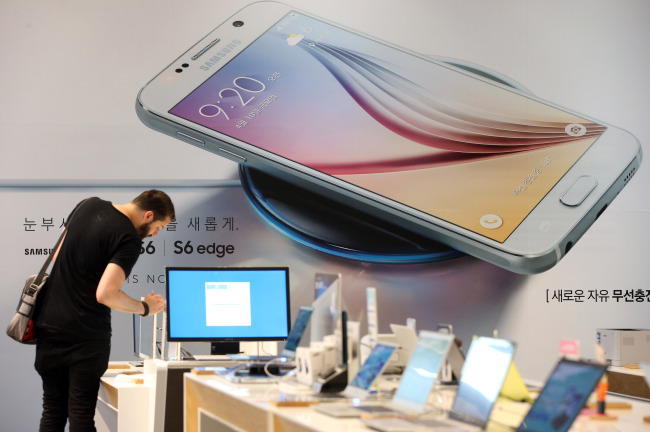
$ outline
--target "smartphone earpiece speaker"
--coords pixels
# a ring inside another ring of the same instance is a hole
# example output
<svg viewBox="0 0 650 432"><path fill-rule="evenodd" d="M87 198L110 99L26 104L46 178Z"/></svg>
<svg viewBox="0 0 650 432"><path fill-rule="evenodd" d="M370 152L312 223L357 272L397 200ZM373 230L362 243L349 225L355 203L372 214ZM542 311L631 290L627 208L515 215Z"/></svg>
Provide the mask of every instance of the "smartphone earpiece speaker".
<svg viewBox="0 0 650 432"><path fill-rule="evenodd" d="M191 58L192 60L196 60L208 50L215 45L220 42L220 38L216 38L216 39L212 41L209 43L193 56Z"/></svg>

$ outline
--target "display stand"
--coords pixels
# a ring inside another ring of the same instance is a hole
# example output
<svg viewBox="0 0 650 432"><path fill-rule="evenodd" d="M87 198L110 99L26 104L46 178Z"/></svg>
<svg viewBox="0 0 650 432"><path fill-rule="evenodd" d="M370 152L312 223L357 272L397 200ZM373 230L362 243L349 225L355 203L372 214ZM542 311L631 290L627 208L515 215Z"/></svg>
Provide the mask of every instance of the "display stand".
<svg viewBox="0 0 650 432"><path fill-rule="evenodd" d="M141 359L154 359L159 358L165 360L166 358L166 347L167 343L166 338L167 329L166 328L167 322L165 309L161 314L155 314L150 317L142 317L136 314L133 315L134 354ZM143 346L145 343L142 339L143 331L143 318L151 318L152 322L151 337L151 354L143 352ZM158 328L158 316L161 315L162 323L162 327Z"/></svg>
<svg viewBox="0 0 650 432"><path fill-rule="evenodd" d="M464 256L462 252L424 237L403 227L390 223L364 212L308 190L296 184L288 182L244 165L239 165L240 181L249 201L258 213L276 229L293 240L317 250L333 255L364 262L398 264L436 262ZM430 56L434 59L441 61L470 73L517 89L527 93L531 93L518 83L502 75L482 67L458 60Z"/></svg>

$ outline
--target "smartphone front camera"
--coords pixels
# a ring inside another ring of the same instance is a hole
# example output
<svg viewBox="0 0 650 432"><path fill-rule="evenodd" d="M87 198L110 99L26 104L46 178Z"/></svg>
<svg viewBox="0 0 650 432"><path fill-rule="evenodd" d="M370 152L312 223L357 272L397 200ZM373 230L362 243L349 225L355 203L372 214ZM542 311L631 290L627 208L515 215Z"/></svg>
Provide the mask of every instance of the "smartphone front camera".
<svg viewBox="0 0 650 432"><path fill-rule="evenodd" d="M242 27L244 24L244 22L239 20L235 21L231 24L235 27Z"/></svg>
<svg viewBox="0 0 650 432"><path fill-rule="evenodd" d="M175 69L176 74L177 73L180 73L184 71L182 70L184 69L179 68ZM188 63L184 63L180 66L182 66L182 68L186 68L190 66L189 65Z"/></svg>

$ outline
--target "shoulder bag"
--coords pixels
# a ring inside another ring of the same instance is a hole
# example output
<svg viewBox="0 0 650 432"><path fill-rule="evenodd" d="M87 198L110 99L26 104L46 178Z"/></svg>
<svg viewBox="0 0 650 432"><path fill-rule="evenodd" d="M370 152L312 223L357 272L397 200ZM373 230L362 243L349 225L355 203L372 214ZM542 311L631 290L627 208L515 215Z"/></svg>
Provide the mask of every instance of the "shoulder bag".
<svg viewBox="0 0 650 432"><path fill-rule="evenodd" d="M49 276L46 271L50 264L54 255L57 251L67 231L67 225L66 225L53 250L48 256L46 260L38 274L29 276L25 283L16 311L7 328L7 335L18 342L25 344L36 344L35 331L35 324L36 312L38 308L38 298L44 294L47 288L47 281ZM69 224L80 205L73 212L68 222Z"/></svg>

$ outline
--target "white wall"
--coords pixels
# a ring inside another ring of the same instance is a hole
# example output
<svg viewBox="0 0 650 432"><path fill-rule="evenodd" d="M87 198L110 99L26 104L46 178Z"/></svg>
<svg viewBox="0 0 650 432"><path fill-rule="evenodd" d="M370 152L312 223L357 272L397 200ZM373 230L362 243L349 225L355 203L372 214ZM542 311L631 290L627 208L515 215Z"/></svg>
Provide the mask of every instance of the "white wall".
<svg viewBox="0 0 650 432"><path fill-rule="evenodd" d="M584 356L591 356L596 327L650 327L650 302L547 302L547 290L572 289L587 290L648 289L646 268L650 254L649 195L644 189L650 182L650 172L644 165L628 186L560 264L543 274L527 277L513 274L469 257L439 263L397 266L368 264L331 257L292 242L262 223L230 180L236 180L236 165L145 128L133 112L136 94L148 79L244 3L239 1L185 1L88 2L77 0L45 2L4 1L0 3L0 54L3 59L0 92L0 201L2 209L0 256L5 276L0 295L0 310L8 323L25 276L39 267L42 257L24 256L24 247L48 247L56 238L56 232L25 233L24 218L64 217L75 202L92 193L121 203L148 185L168 185L183 220L231 211L241 223L242 231L218 235L181 230L161 236L159 240L205 239L235 243L239 254L217 262L229 265L256 263L291 265L293 308L310 301L314 272L343 272L346 300L353 320L365 309L364 287L377 286L381 331L388 331L388 323L416 317L420 328L433 328L437 322L450 322L467 344L473 334L489 334L496 328L501 336L518 341L517 364L525 377L543 379L556 358L560 338L580 339ZM648 155L650 102L646 88L650 64L648 48L650 3L643 1L427 1L332 0L325 2L294 0L295 6L421 52L467 60L510 76L541 97L624 128L637 135ZM40 414L40 381L32 367L34 350L4 338L0 340L3 391L0 397L0 417L6 430L35 430ZM130 316L114 314L113 360L130 357ZM190 263L186 258L158 255L142 258L134 271L157 274L169 263ZM172 188L188 180L209 180L214 187ZM147 289L165 289L161 283L125 287L134 296ZM207 257L191 260L191 264L209 262ZM16 390L27 388L23 398ZM157 250L170 250L166 243Z"/></svg>

